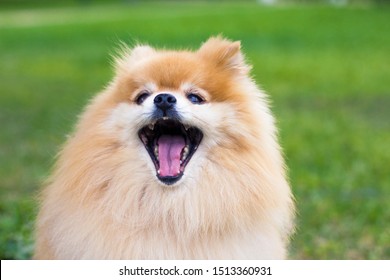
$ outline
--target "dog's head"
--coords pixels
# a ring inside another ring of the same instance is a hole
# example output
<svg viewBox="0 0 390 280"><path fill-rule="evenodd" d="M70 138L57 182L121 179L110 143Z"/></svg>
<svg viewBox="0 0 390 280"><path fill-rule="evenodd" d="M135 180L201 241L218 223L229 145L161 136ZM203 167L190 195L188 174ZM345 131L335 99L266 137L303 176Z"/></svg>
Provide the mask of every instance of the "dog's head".
<svg viewBox="0 0 390 280"><path fill-rule="evenodd" d="M219 38L210 39L195 52L185 51L172 51L156 50L148 46L138 46L132 49L126 49L117 62L117 74L108 91L114 98L116 105L109 119L109 124L118 129L123 143L137 143L141 154L140 161L146 158L149 168L163 185L172 185L178 182L195 168L200 166L204 157L211 158L211 154L217 155L220 149L245 149L247 136L252 134L250 113L254 98L258 99L258 91L248 76L249 68L244 62L239 42L233 42Z"/></svg>

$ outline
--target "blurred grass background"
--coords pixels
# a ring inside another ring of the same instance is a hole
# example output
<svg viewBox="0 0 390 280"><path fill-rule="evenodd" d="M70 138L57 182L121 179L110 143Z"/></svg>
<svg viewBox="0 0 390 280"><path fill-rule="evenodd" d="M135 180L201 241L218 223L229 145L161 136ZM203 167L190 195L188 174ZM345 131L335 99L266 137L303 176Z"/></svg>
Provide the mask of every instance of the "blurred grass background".
<svg viewBox="0 0 390 280"><path fill-rule="evenodd" d="M3 1L0 10L0 259L23 259L31 257L33 246L32 230L37 209L36 196L44 178L48 175L56 154L89 98L104 87L113 76L110 55L114 52L120 40L132 44L137 41L146 42L158 47L196 48L211 35L222 34L229 38L241 41L249 62L254 65L253 76L270 95L280 130L280 137L290 171L290 177L298 208L297 231L291 243L291 259L390 259L390 88L390 7L385 5L378 6L372 1L335 1L336 6L323 3L314 5L300 4L263 5L253 1L223 2L219 1L203 2L184 1L180 3L141 1L64 1Z"/></svg>

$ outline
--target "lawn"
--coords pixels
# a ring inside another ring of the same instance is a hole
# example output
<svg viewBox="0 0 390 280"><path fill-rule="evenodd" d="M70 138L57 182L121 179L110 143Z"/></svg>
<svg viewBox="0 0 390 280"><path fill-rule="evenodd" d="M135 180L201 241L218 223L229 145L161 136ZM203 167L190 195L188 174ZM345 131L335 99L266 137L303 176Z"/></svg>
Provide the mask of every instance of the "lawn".
<svg viewBox="0 0 390 280"><path fill-rule="evenodd" d="M390 9L386 7L352 7L300 6L266 7L253 3L231 4L150 4L91 5L18 10L7 8L0 12L0 259L23 259L31 257L33 246L32 230L37 209L36 194L49 172L57 152L87 101L108 83L112 76L111 57L121 40L128 43L147 42L157 47L195 48L210 35L223 34L232 39L241 41L249 62L254 65L253 76L269 94L280 130L280 138L287 161L292 188L296 198L298 211L297 230L291 245L291 259L390 259L390 60Z"/></svg>

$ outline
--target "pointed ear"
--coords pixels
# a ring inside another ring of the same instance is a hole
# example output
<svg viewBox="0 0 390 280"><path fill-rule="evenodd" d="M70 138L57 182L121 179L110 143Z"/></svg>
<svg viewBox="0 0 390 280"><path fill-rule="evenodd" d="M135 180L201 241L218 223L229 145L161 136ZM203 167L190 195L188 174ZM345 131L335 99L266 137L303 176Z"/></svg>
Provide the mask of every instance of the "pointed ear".
<svg viewBox="0 0 390 280"><path fill-rule="evenodd" d="M156 52L153 48L147 45L138 45L136 46L132 49L130 48L126 45L121 45L119 52L118 50L118 55L115 59L115 64L116 70L120 72L130 68L135 64L144 60L155 54Z"/></svg>
<svg viewBox="0 0 390 280"><path fill-rule="evenodd" d="M202 57L211 62L213 62L219 67L230 70L236 71L240 73L245 74L249 71L249 67L245 63L243 55L240 50L241 46L239 41L232 42L219 36L217 37L212 37L205 42L198 51L198 54Z"/></svg>

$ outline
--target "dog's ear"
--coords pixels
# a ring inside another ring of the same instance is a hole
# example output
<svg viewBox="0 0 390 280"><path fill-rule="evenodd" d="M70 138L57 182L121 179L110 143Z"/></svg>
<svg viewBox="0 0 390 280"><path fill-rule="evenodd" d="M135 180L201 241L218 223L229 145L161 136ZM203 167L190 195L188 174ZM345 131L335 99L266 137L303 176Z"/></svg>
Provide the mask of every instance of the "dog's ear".
<svg viewBox="0 0 390 280"><path fill-rule="evenodd" d="M133 65L146 59L155 54L156 52L153 48L147 45L138 45L131 49L126 45L122 44L119 51L118 50L118 55L114 58L115 62L115 67L118 72L121 72L132 67Z"/></svg>
<svg viewBox="0 0 390 280"><path fill-rule="evenodd" d="M249 66L246 65L243 54L241 52L241 46L240 41L233 42L229 40L225 39L220 36L215 37L211 37L202 45L198 51L198 55L199 55L206 60L216 64L216 66L229 70L232 70L241 73L246 74L249 70Z"/></svg>

